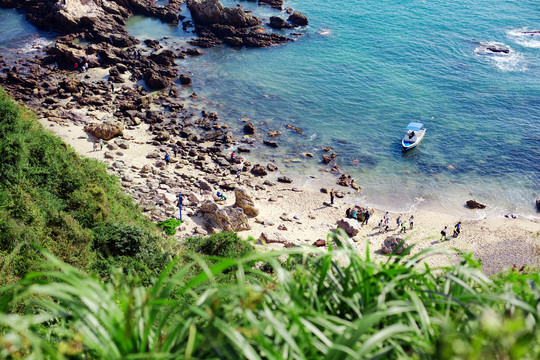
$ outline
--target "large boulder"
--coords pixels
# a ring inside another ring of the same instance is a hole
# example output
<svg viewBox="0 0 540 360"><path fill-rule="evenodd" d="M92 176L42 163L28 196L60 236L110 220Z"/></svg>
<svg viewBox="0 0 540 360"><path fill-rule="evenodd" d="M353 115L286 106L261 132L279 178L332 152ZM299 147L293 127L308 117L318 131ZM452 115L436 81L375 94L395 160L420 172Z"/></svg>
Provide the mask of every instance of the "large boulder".
<svg viewBox="0 0 540 360"><path fill-rule="evenodd" d="M178 76L178 71L175 69L156 69L149 67L144 72L144 79L148 87L155 89L162 89L169 86L175 81Z"/></svg>
<svg viewBox="0 0 540 360"><path fill-rule="evenodd" d="M306 16L298 12L295 12L289 16L288 21L295 25L300 26L305 26L309 24L308 20Z"/></svg>
<svg viewBox="0 0 540 360"><path fill-rule="evenodd" d="M123 135L124 126L120 123L112 122L106 122L101 124L91 123L89 125L85 126L84 131L94 136L105 140L109 140L115 136L119 135Z"/></svg>
<svg viewBox="0 0 540 360"><path fill-rule="evenodd" d="M235 27L249 27L261 24L261 20L254 16L246 13L245 11L238 7L230 8L226 7L218 0L187 0L187 6L191 13L193 20L196 25L210 25L214 24L231 25Z"/></svg>
<svg viewBox="0 0 540 360"><path fill-rule="evenodd" d="M260 164L255 164L251 170L251 173L257 176L265 176L268 174L265 168L265 167Z"/></svg>
<svg viewBox="0 0 540 360"><path fill-rule="evenodd" d="M270 21L268 25L272 28L277 29L287 29L292 28L294 27L290 24L284 19L276 16L272 16L271 18L270 16Z"/></svg>
<svg viewBox="0 0 540 360"><path fill-rule="evenodd" d="M357 220L353 219L343 218L337 221L337 226L338 228L342 228L350 237L354 236L358 234L360 230L360 224Z"/></svg>
<svg viewBox="0 0 540 360"><path fill-rule="evenodd" d="M264 231L266 232L262 232L259 238L259 241L264 244L275 243L279 243L283 244L287 243L287 239L284 238L281 234L273 232L268 232Z"/></svg>
<svg viewBox="0 0 540 360"><path fill-rule="evenodd" d="M254 202L250 196L247 192L245 188L239 188L234 189L235 198L235 202L233 206L239 208L241 208L248 217L255 217L259 215L259 210L255 208Z"/></svg>
<svg viewBox="0 0 540 360"><path fill-rule="evenodd" d="M148 58L157 64L166 67L175 66L175 59L176 55L170 50L163 50L163 51L149 55Z"/></svg>
<svg viewBox="0 0 540 360"><path fill-rule="evenodd" d="M206 224L214 230L223 231L228 231L237 232L252 229L248 222L248 218L242 209L237 207L229 206L221 208L209 199L201 204L200 209L203 213L206 220Z"/></svg>
<svg viewBox="0 0 540 360"><path fill-rule="evenodd" d="M337 181L337 184L341 186L345 186L346 187L351 186L352 180L353 180L351 175L347 174L343 174Z"/></svg>
<svg viewBox="0 0 540 360"><path fill-rule="evenodd" d="M254 125L250 122L249 122L244 125L243 129L246 134L253 134L255 133L255 129Z"/></svg>
<svg viewBox="0 0 540 360"><path fill-rule="evenodd" d="M482 209L486 208L486 205L480 203L475 200L468 200L466 203L467 207L468 207L471 209Z"/></svg>
<svg viewBox="0 0 540 360"><path fill-rule="evenodd" d="M409 246L404 242L397 250L399 244L404 240L398 237L388 236L384 241L382 245L381 250L384 254L388 254L392 253L397 249L396 254L400 254Z"/></svg>
<svg viewBox="0 0 540 360"><path fill-rule="evenodd" d="M87 62L90 67L96 67L100 65L96 55L91 53L87 53L82 47L74 44L70 41L64 41L60 39L56 42L54 47L50 47L47 51L47 54L53 56L55 61L60 68L73 70L75 63L80 64L82 62Z"/></svg>

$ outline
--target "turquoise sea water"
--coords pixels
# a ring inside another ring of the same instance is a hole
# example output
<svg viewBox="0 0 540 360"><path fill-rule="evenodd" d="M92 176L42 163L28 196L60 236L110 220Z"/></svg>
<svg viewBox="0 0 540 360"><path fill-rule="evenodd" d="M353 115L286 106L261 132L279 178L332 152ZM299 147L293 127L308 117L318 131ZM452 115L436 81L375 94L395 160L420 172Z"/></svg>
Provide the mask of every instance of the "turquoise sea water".
<svg viewBox="0 0 540 360"><path fill-rule="evenodd" d="M195 92L234 129L242 129L242 118L250 118L262 135L271 130L282 130L277 151L258 145L257 156L263 160L276 160L281 169L305 184L316 182L309 175L322 179L320 159L322 145L332 147L339 155L337 159L340 167L357 178L364 189L355 201L395 211L403 211L418 207L442 208L458 214L472 214L462 207L466 200L474 198L489 205L486 212L477 212L472 216L499 215L511 212L537 218L533 200L540 195L540 35L530 36L522 31L540 30L540 2L533 0L420 1L384 0L376 2L361 0L293 0L284 4L309 16L310 26L296 31L303 34L296 42L267 49L233 49L223 46L205 50L206 55L179 61L180 71L192 74L194 84L185 93ZM169 37L164 43L175 46L193 35L152 19L133 17L128 24L129 31L140 39ZM419 148L403 154L400 143L406 124L411 121L425 122L427 134ZM261 18L279 14L275 10L246 2L240 3ZM510 49L509 54L487 54L482 48L481 43L500 43ZM316 158L293 162L305 151L314 153ZM285 128L284 123L303 129L304 135L297 134ZM237 2L223 1L229 7Z"/></svg>

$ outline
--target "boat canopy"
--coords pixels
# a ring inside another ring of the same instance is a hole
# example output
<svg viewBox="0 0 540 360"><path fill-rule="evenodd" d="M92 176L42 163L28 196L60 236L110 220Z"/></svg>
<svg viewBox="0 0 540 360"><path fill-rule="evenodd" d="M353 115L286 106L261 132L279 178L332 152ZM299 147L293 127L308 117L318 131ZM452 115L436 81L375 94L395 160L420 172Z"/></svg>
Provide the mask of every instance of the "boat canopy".
<svg viewBox="0 0 540 360"><path fill-rule="evenodd" d="M423 123L415 122L410 122L406 128L406 130L418 131L422 128L424 124Z"/></svg>

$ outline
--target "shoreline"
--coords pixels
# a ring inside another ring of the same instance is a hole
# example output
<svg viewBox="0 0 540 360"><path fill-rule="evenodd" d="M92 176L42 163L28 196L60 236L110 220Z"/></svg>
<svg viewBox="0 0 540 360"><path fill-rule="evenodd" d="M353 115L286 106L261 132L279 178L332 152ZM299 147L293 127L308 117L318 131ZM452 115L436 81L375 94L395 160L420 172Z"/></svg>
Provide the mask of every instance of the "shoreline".
<svg viewBox="0 0 540 360"><path fill-rule="evenodd" d="M437 246L450 251L455 248L465 252L471 252L482 261L485 274L492 275L510 266L538 265L538 247L540 243L540 222L522 218L514 219L501 218L495 219L466 220L445 213L422 210L402 214L406 220L413 213L415 220L415 227L403 236L399 235L395 222L396 214L390 214L390 232L380 233L377 224L384 214L384 210L373 208L374 212L367 226L362 226L359 233L351 238L354 249L362 253L366 252L366 241L369 242L371 256L385 262L386 257L380 253L381 245L387 236L400 236L409 244L414 244L413 254L429 247ZM347 197L336 200L334 206L323 205L329 201L329 195L321 193L316 187L304 186L295 181L291 184L276 183L273 187L261 185L266 181L279 176L275 173L270 177L257 177L243 173L241 177L242 186L248 188L255 206L261 212L256 218L248 220L252 229L238 232L241 237L259 239L263 233L270 237L292 243L298 246L311 246L316 240L326 240L329 233L336 229L336 221L345 217L344 213L349 205ZM92 138L88 136L80 125L70 124L62 125L40 118L41 123L75 149L79 154L108 163L109 169L122 180L126 175L121 176L111 164L117 160L105 159L105 151L93 151ZM145 126L126 131L125 138L136 138L121 158L128 168L135 165L137 169L133 172L136 182L138 169L156 163L157 159L147 159L146 154L155 150L155 146L147 143L151 138ZM175 238L179 240L191 236L199 236L208 234L203 225L204 221L197 210L200 204L188 199L183 215L187 222L181 226ZM440 230L446 225L450 230L456 221L462 221L463 229L459 237L440 242ZM443 266L457 260L457 256L438 255L426 259L431 267ZM192 168L191 164L178 171L171 166L164 171L202 178L205 173ZM233 191L224 191L228 198L221 206L234 204ZM283 247L283 242L264 245L265 249L279 249ZM177 209L173 206L169 216L177 216ZM149 204L137 200L143 209ZM184 195L189 199L194 195L190 192ZM196 196L204 197L199 191Z"/></svg>
<svg viewBox="0 0 540 360"><path fill-rule="evenodd" d="M228 198L224 203L217 204L218 208L234 203L233 188L238 185L234 175L238 167L225 162L231 149L243 144L239 142L233 146L223 139L229 134L228 126L204 111L206 105L181 97L161 96L161 91L149 93L140 88L135 95L129 71L121 75L125 83L115 86L111 93L107 84L112 67L94 67L84 73L51 69L47 76L62 84L62 92L43 97L50 102L48 108L39 108L38 117L41 123L75 149L79 154L109 163L108 171L119 177L122 185L152 221L162 220L178 214L174 202L178 193L182 192L186 199L184 215L188 221L181 226L177 239L195 235L206 235L211 231L201 210L204 201L214 201L215 190L224 190ZM319 179L309 182L309 175L290 175L294 180L292 184L273 183L278 173L269 172L269 176L257 177L248 172L242 172L240 186L247 188L260 215L247 221L251 229L239 232L240 236L259 239L262 233L302 246L327 238L328 233L335 230L337 221L345 217L345 211L355 199L354 189L337 186L334 175L321 171ZM493 218L472 220L439 211L422 209L414 211L415 229L405 235L406 242L416 245L413 253L432 246L469 251L484 261L485 270L489 275L499 271L505 266L539 265L537 261L540 229L540 220ZM380 233L376 226L385 210L374 208L374 214L368 226L363 226L352 240L357 251L365 252L366 240L370 242L370 253L384 261L379 249L387 236L399 236L395 222L396 213L391 214L389 233ZM82 129L91 122L99 123L112 118L127 124L123 136L112 137L103 151L93 151L94 138ZM459 237L446 242L439 242L440 232L445 225L451 228L459 220L463 220L463 230ZM351 192L343 200L338 198L335 206L328 206L329 196L320 192L321 182L326 188ZM161 159L166 150L171 151L172 142L181 145L181 156L168 165ZM145 99L142 108L133 116L128 116L126 110L117 116L118 108L124 106L128 110L130 102ZM81 81L78 86L96 96L97 104L82 105L81 98L93 98L93 95L79 95L79 88L70 84L73 79ZM177 116L154 114L170 104L181 106ZM438 255L427 262L434 267L446 264L453 259ZM195 129L202 124L206 127L200 134L188 133L184 128L188 124ZM268 244L265 248L281 248L284 243ZM170 132L164 140L155 140L164 131ZM35 105L41 106L40 99L29 95ZM203 190L201 180L205 180L211 190ZM134 121L139 116L145 116L148 121ZM173 84L175 92L183 92L177 84ZM219 134L209 140L202 139L215 133ZM401 212L407 220L412 212ZM175 127L182 121L181 131ZM38 79L45 80L45 76L36 75ZM298 176L303 177L306 181L299 181ZM39 70L45 70L40 65L36 65ZM182 131L189 136L180 135ZM278 172L287 175L287 171Z"/></svg>

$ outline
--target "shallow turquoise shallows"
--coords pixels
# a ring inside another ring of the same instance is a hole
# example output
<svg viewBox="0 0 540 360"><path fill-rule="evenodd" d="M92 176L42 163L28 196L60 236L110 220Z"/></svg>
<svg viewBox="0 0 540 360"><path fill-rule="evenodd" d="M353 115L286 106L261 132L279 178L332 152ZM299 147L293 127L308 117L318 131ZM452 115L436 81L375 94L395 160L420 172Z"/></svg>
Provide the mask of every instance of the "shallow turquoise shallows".
<svg viewBox="0 0 540 360"><path fill-rule="evenodd" d="M534 208L534 199L540 196L540 34L529 34L533 30L540 30L540 3L536 0L415 1L391 0L372 1L356 0L296 0L285 2L285 6L300 11L310 19L310 26L295 31L303 34L297 41L266 49L233 49L223 46L207 50L205 55L180 61L181 72L191 73L195 82L185 93L195 92L233 128L241 130L243 118L250 118L261 134L274 130L282 130L277 151L261 146L257 147L258 157L265 161L275 159L282 170L308 183L309 175L320 177L322 146L328 146L338 153L337 162L343 171L357 178L363 189L358 202L396 211L403 211L420 207L442 208L463 215L472 213L463 208L465 201L472 198L489 205L485 213L476 212L473 216L500 215L512 212L531 217L539 217ZM154 20L135 17L129 21L128 30L140 39L171 37L162 42L171 44L189 39L192 35ZM401 142L407 124L413 121L423 122L428 132L419 147L406 153L402 151ZM280 15L278 11L249 2L240 3L260 17ZM283 124L290 124L304 131L303 136L288 129ZM301 152L313 152L316 156L312 159L302 158ZM489 51L496 46L506 52ZM282 160L302 159L301 163ZM229 6L238 2L222 1Z"/></svg>

